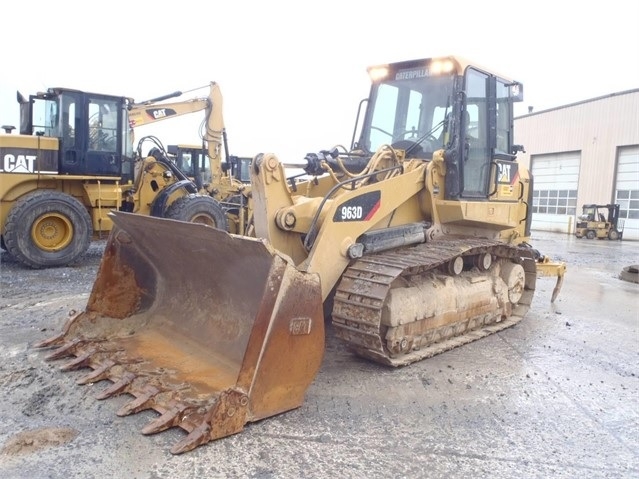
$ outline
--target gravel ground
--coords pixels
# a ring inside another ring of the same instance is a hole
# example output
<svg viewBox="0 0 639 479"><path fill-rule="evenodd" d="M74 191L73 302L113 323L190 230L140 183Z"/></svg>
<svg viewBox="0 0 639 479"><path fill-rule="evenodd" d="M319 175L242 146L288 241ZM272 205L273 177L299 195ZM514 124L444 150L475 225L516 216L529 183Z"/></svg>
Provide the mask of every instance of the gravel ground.
<svg viewBox="0 0 639 479"><path fill-rule="evenodd" d="M157 415L151 411L123 418L114 414L129 398L120 396L100 402L94 398L107 384L77 386L74 381L88 371L60 372L57 364L43 361L45 354L32 345L58 332L70 314L84 309L104 247L104 241L93 243L86 257L75 266L38 271L24 269L3 251L0 258L0 478L190 478L194 477L313 478L336 477L525 478L639 478L639 285L618 279L623 266L639 263L639 242L587 241L560 234L536 232L531 242L543 253L569 264L563 289L554 305L549 300L555 280L540 278L532 308L522 322L502 332L402 369L389 369L351 355L327 330L327 346L323 365L301 408L248 426L243 432L174 457L168 450L184 433L174 429L147 437L138 432Z"/></svg>

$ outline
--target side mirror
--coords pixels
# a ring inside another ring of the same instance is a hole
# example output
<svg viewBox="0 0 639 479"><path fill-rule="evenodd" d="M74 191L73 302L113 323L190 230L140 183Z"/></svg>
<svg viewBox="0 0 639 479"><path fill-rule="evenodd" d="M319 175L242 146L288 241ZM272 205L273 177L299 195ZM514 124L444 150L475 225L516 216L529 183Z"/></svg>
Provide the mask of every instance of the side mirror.
<svg viewBox="0 0 639 479"><path fill-rule="evenodd" d="M523 101L523 86L521 83L517 82L512 82L514 83L509 84L509 91L510 89L509 95L512 102L519 102Z"/></svg>
<svg viewBox="0 0 639 479"><path fill-rule="evenodd" d="M519 152L526 153L523 145L512 145L511 149L511 153L513 154L517 154Z"/></svg>

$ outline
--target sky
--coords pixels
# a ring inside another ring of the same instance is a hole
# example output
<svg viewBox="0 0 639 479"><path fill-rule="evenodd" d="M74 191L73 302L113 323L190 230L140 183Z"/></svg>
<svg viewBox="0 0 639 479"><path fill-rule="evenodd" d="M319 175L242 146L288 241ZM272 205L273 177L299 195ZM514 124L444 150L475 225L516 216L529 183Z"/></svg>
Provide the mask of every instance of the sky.
<svg viewBox="0 0 639 479"><path fill-rule="evenodd" d="M425 0L329 0L306 2L288 0L208 2L184 0L174 3L140 0L111 0L107 2L23 0L3 7L1 39L3 65L0 76L0 125L18 125L17 90L26 96L55 86L132 97L138 102L175 91L195 90L182 98L207 95L210 80L219 83L224 99L224 116L231 155L253 156L261 152L273 152L284 162L298 162L306 153L350 144L359 102L369 94L368 65L445 55L459 55L524 84L524 102L516 105L515 115L526 114L529 106L538 111L639 87L639 2L624 0L590 3L545 0L436 2ZM165 145L179 143L199 144L199 127L204 113L199 112L136 129L136 137L156 135Z"/></svg>

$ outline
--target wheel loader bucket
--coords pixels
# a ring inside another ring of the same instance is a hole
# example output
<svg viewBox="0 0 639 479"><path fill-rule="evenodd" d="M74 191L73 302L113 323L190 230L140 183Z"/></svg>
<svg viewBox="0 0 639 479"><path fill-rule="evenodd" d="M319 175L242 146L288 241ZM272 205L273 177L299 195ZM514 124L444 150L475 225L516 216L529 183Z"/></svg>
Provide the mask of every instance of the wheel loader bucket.
<svg viewBox="0 0 639 479"><path fill-rule="evenodd" d="M116 413L121 416L152 409L160 415L142 429L142 433L151 434L173 427L183 428L187 433L170 451L175 454L186 452L200 445L241 431L246 424L299 407L321 364L324 352L324 324L319 276L298 271L288 259L274 251L264 240L232 235L205 225L122 213L112 213L114 225L85 311L67 321L61 334L35 346L56 348L46 359L72 358L62 369L92 368L91 372L77 381L82 385L108 379L112 383L97 396L101 400L124 392L135 398Z"/></svg>

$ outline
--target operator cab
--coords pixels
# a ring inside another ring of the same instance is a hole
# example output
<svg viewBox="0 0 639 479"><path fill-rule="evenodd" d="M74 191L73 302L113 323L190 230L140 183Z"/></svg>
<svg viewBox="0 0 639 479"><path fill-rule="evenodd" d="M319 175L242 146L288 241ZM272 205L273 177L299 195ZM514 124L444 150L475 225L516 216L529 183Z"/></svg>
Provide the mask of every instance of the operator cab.
<svg viewBox="0 0 639 479"><path fill-rule="evenodd" d="M189 178L196 178L200 176L201 180L204 184L211 183L212 177L209 157L207 149L200 146L180 145L167 145L167 151L174 159L177 167ZM245 184L250 184L250 166L252 159L251 157L240 157L229 155L226 161L222 163L222 168L224 172L230 171L232 177Z"/></svg>
<svg viewBox="0 0 639 479"><path fill-rule="evenodd" d="M200 146L182 145L167 145L167 153L173 158L178 169L187 177L191 179L197 179L198 177L203 184L210 184L212 180L211 177L211 170L208 156L206 150Z"/></svg>
<svg viewBox="0 0 639 479"><path fill-rule="evenodd" d="M72 175L120 177L124 183L134 179L133 146L133 136L129 125L127 105L132 101L128 98L89 93L65 88L51 88L46 91L31 95L28 100L18 93L21 114L20 133L59 139L58 173Z"/></svg>
<svg viewBox="0 0 639 479"><path fill-rule="evenodd" d="M609 223L616 227L619 219L620 205L616 204L596 205L598 204L585 204L582 208L582 214L577 218L583 222L594 222Z"/></svg>
<svg viewBox="0 0 639 479"><path fill-rule="evenodd" d="M520 83L504 79L453 57L395 63L369 68L372 85L361 133L353 148L372 153L385 144L405 151L406 158L431 160L434 152L443 149L447 169L445 199L486 199L496 194L491 184L512 184L518 176L515 155L524 148L513 144L513 102L523 100L523 89Z"/></svg>

